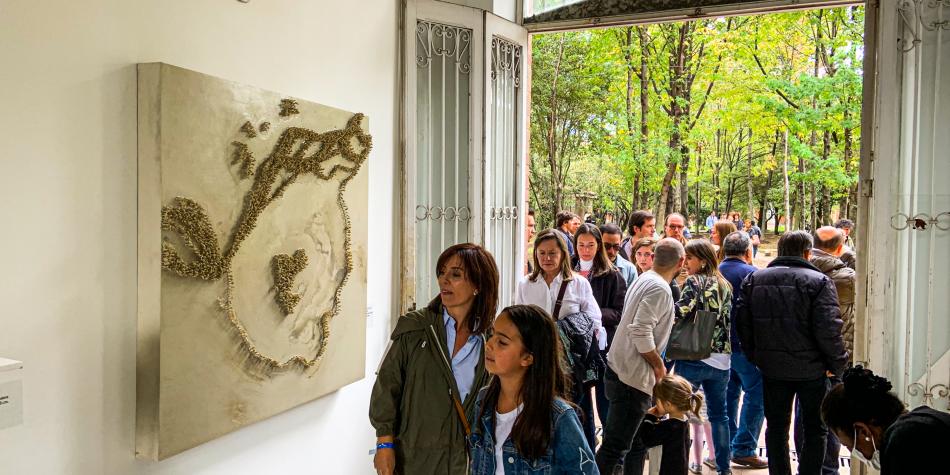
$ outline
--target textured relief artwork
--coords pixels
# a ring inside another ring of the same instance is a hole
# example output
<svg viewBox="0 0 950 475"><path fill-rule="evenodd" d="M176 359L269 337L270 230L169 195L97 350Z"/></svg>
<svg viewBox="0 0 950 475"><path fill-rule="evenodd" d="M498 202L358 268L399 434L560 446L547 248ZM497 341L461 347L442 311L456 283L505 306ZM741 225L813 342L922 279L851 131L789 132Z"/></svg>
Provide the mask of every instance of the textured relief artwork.
<svg viewBox="0 0 950 475"><path fill-rule="evenodd" d="M159 63L139 65L139 307L136 452L143 458L163 459L234 430L319 397L363 377L365 353L366 263L368 188L366 161L372 145L367 117Z"/></svg>

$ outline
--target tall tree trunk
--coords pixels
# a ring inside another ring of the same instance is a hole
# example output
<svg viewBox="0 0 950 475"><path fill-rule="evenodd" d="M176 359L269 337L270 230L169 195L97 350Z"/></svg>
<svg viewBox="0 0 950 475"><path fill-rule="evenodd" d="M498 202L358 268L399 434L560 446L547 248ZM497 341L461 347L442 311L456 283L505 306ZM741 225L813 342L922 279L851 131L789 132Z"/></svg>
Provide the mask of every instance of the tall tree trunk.
<svg viewBox="0 0 950 475"><path fill-rule="evenodd" d="M816 224L833 224L828 222L830 218L831 206L831 188L826 184L822 184L822 191L820 211L820 218ZM831 148L831 135L829 130L824 130L823 137L822 160L824 162L829 161Z"/></svg>
<svg viewBox="0 0 950 475"><path fill-rule="evenodd" d="M754 212L753 189L753 176L752 172L753 162L753 133L751 127L748 130L747 159L747 182L748 204L747 209L751 219Z"/></svg>
<svg viewBox="0 0 950 475"><path fill-rule="evenodd" d="M555 216L563 207L563 183L560 179L561 175L558 157L558 146L556 137L556 133L558 118L558 102L557 91L560 67L564 51L564 34L562 33L559 41L557 58L555 63L550 102L550 107L549 124L547 138L547 142L548 154L547 158L551 173L550 184L555 197L552 204L551 216Z"/></svg>
<svg viewBox="0 0 950 475"><path fill-rule="evenodd" d="M640 80L640 147L639 160L647 160L649 129L648 125L649 103L649 90L650 74L648 65L649 55L649 33L647 27L640 25L637 29L640 47L640 68L639 72ZM645 198L646 192L644 189L643 196L640 201L642 207L648 206ZM638 168L636 179L638 186L642 172ZM635 205L634 210L639 209Z"/></svg>
<svg viewBox="0 0 950 475"><path fill-rule="evenodd" d="M723 156L722 149L722 130L717 128L716 133L716 159L713 176L714 202L713 209L717 211L721 217L726 210L720 209L721 201L720 174Z"/></svg>
<svg viewBox="0 0 950 475"><path fill-rule="evenodd" d="M846 175L850 177L851 171L851 163L853 156L853 131L849 126L844 129L844 170ZM852 198L852 191L856 190L857 184L849 186L849 188L842 198L840 205L840 218L851 219L853 215L851 210ZM850 117L850 113L846 106L844 113L844 121L849 123Z"/></svg>
<svg viewBox="0 0 950 475"><path fill-rule="evenodd" d="M685 110L682 103L687 99L685 96L688 40L688 35L691 29L691 22L686 22L676 28L677 32L668 36L668 41L675 41L675 47L669 59L669 94L670 98L668 112L672 120L672 131L669 143L669 148L674 155L668 159L666 171L662 183L657 216L657 224L665 223L665 217L673 211L673 191L672 183L675 176L680 157L675 156L675 153L681 151L683 121L689 119L687 110Z"/></svg>
<svg viewBox="0 0 950 475"><path fill-rule="evenodd" d="M632 104L634 87L633 80L635 73L632 56L633 40L633 27L625 27L625 41L623 44L624 57L626 66L626 88L625 107L627 131L631 136L634 128ZM637 205L639 189L639 167L635 167L633 188L631 191L631 205L633 209L637 209ZM638 160L640 157L634 154L634 160Z"/></svg>
<svg viewBox="0 0 950 475"><path fill-rule="evenodd" d="M704 149L703 145L701 142L697 147L696 154L697 152L697 164L695 186L695 207L697 219L704 215L702 205L701 186L701 178L703 161L702 156Z"/></svg>
<svg viewBox="0 0 950 475"><path fill-rule="evenodd" d="M796 206L799 214L797 220L796 227L800 229L804 228L806 224L806 203L807 193L805 180L803 179L806 170L804 157L799 157L798 163L799 183L797 197L798 202Z"/></svg>
<svg viewBox="0 0 950 475"><path fill-rule="evenodd" d="M688 218L689 216L689 182L687 179L687 172L689 169L689 159L690 151L688 147L683 146L682 159L680 162L680 205L678 208L682 214Z"/></svg>
<svg viewBox="0 0 950 475"><path fill-rule="evenodd" d="M783 147L782 159L783 183L783 190L784 208L786 223L786 230L791 229L791 220L792 214L790 204L790 189L788 167L788 133L786 129L782 143ZM775 233L778 234L779 219L776 219L775 226Z"/></svg>

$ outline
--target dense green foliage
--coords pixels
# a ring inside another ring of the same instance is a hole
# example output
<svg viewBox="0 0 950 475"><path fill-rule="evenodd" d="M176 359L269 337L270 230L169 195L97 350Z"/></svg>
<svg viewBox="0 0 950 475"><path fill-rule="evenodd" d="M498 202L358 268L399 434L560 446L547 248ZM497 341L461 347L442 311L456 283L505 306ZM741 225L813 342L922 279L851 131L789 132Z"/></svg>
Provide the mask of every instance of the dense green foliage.
<svg viewBox="0 0 950 475"><path fill-rule="evenodd" d="M838 217L855 217L860 128L864 7L849 7L779 14L535 35L532 41L532 68L530 202L542 226L550 224L557 209L577 209L576 194L593 192L593 212L602 218L609 212L622 224L633 209L650 209L661 217L676 210L701 223L710 210L739 212L745 217L792 217L791 227L816 227Z"/></svg>

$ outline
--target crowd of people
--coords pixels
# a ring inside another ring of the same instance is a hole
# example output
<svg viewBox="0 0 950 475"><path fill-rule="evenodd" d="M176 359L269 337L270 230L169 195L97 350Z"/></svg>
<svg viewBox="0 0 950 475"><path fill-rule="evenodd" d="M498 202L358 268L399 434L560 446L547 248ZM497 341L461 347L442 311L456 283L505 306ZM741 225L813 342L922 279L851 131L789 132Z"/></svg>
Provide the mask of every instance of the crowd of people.
<svg viewBox="0 0 950 475"><path fill-rule="evenodd" d="M950 440L950 415L924 407L907 413L884 379L851 362L854 330L855 257L847 219L811 232L790 230L779 237L777 255L764 269L752 264L764 236L754 221L744 222L736 213L719 220L713 212L705 223L709 239L689 230L682 214L669 214L658 236L656 218L648 211L633 212L624 230L611 222L598 226L566 211L557 214L554 227L536 233L533 212L525 222L529 256L513 297L514 304L498 312L499 271L492 255L478 244L460 244L446 249L437 261L439 292L426 307L400 317L378 371L368 414L377 434L374 465L378 474L526 474L531 473L642 474L646 458L663 475L701 473L704 464L719 474L732 474L732 467L767 468L771 474L792 474L788 433L794 433L799 475L838 473L840 445L885 474L928 473L920 455ZM766 455L758 452L758 440L764 424Z"/></svg>

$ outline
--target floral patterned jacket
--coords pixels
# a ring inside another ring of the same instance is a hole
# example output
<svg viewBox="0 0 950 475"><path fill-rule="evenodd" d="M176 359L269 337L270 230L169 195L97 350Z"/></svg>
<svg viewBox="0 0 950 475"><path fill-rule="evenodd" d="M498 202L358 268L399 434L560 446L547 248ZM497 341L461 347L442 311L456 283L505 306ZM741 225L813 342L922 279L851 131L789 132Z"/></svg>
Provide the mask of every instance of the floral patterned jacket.
<svg viewBox="0 0 950 475"><path fill-rule="evenodd" d="M675 318L679 319L692 315L695 311L705 309L718 315L713 334L712 353L731 353L730 334L730 315L732 304L732 288L725 280L721 283L716 277L697 274L689 276L685 282L681 295L675 306ZM703 298L699 298L702 291Z"/></svg>

